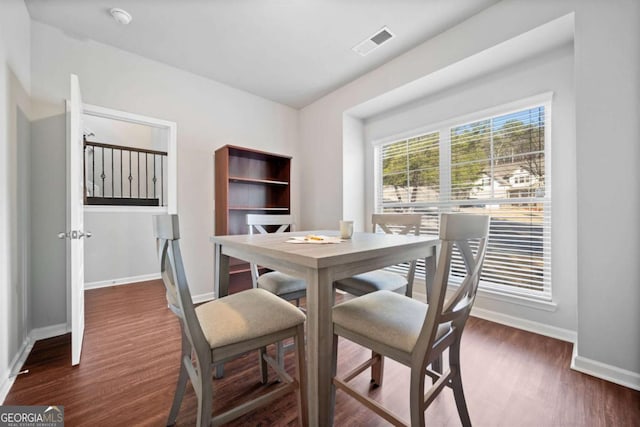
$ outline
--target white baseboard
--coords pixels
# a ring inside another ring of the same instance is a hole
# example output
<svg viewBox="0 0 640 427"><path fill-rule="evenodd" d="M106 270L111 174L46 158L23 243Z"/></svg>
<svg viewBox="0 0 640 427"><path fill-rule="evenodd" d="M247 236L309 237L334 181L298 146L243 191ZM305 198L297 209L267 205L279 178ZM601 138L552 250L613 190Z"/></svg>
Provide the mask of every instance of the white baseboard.
<svg viewBox="0 0 640 427"><path fill-rule="evenodd" d="M192 296L192 300L194 304L197 304L206 302L215 299L215 296L213 292L208 292L210 293L206 293Z"/></svg>
<svg viewBox="0 0 640 427"><path fill-rule="evenodd" d="M84 288L85 290L101 288L121 285L152 280L161 279L161 273L153 273L150 274L128 277L116 279L112 279L100 281L85 283Z"/></svg>
<svg viewBox="0 0 640 427"><path fill-rule="evenodd" d="M3 378L0 385L0 404L3 404L17 376L25 362L35 342L28 336L24 341L20 349L9 366L9 371Z"/></svg>
<svg viewBox="0 0 640 427"><path fill-rule="evenodd" d="M549 325L492 311L484 309L474 306L471 311L471 315L480 318L502 324L508 326L546 336L568 342L574 343L577 337L576 332L570 330Z"/></svg>
<svg viewBox="0 0 640 427"><path fill-rule="evenodd" d="M34 342L38 340L46 339L66 334L66 333L70 332L70 328L66 323L62 323L45 327L33 329L29 334L29 338Z"/></svg>
<svg viewBox="0 0 640 427"><path fill-rule="evenodd" d="M508 326L546 336L568 342L575 343L578 334L574 331L553 326L497 312L481 308L476 305L472 308L471 315L483 319ZM426 293L414 290L413 297L423 302L426 302Z"/></svg>
<svg viewBox="0 0 640 427"><path fill-rule="evenodd" d="M640 391L640 373L630 371L580 356L577 353L578 346L576 342L574 346L571 364L571 369L620 385L636 390Z"/></svg>
<svg viewBox="0 0 640 427"><path fill-rule="evenodd" d="M31 330L27 337L24 341L19 351L10 365L10 369L7 377L3 378L0 384L0 404L4 403L4 401L14 382L18 374L21 370L29 355L36 341L62 335L69 332L69 329L66 323L64 323Z"/></svg>

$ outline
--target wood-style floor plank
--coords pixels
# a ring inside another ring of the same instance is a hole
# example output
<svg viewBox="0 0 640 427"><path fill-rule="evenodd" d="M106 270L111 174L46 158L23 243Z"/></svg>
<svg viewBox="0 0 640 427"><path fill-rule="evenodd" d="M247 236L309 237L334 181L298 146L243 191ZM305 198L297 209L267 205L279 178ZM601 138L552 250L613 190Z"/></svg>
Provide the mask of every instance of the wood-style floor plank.
<svg viewBox="0 0 640 427"><path fill-rule="evenodd" d="M5 405L64 405L66 426L164 426L172 399L179 366L180 332L177 318L167 309L163 285L159 280L136 284L86 291L86 328L83 354L79 367L70 367L70 335L63 336L37 342L24 367L30 373L18 376L5 401ZM572 348L571 344L471 317L464 333L462 347L462 376L471 419L475 426L640 426L640 393L569 369ZM256 354L250 354L226 365L225 378L213 382L218 400L214 404L215 413L266 389L260 385ZM382 387L371 390L367 374L357 377L353 383L402 417L408 420L408 369L388 359L385 368L385 381ZM289 395L267 408L256 411L231 423L235 426L297 426L295 396ZM342 392L337 392L335 426L385 426L389 425ZM427 424L434 426L460 426L452 393L446 388L427 411ZM339 374L347 371L366 359L369 351L342 339L339 345ZM192 426L196 421L196 397L189 385L178 419L178 426ZM293 373L293 353L287 353L287 369Z"/></svg>

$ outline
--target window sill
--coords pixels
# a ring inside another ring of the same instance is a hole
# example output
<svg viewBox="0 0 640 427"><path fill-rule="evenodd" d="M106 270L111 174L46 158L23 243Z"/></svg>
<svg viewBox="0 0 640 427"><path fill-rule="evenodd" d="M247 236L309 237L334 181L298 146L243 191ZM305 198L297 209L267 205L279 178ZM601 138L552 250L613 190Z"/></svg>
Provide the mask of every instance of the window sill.
<svg viewBox="0 0 640 427"><path fill-rule="evenodd" d="M97 206L99 205L90 206L84 205L84 213L149 213L158 214L167 213L168 211L167 206L161 207L137 206Z"/></svg>
<svg viewBox="0 0 640 427"><path fill-rule="evenodd" d="M557 309L557 304L551 300L529 297L521 295L508 294L494 290L479 288L477 294L477 298L504 302L523 306L539 310L550 312L555 312ZM414 282L414 298L424 301L426 301L426 286L424 281L416 278ZM449 293L458 288L458 284L454 283L450 283L448 289Z"/></svg>
<svg viewBox="0 0 640 427"><path fill-rule="evenodd" d="M547 300L518 295L507 294L489 289L479 289L477 293L477 297L499 301L515 304L548 312L555 312L557 309L557 304L551 300Z"/></svg>

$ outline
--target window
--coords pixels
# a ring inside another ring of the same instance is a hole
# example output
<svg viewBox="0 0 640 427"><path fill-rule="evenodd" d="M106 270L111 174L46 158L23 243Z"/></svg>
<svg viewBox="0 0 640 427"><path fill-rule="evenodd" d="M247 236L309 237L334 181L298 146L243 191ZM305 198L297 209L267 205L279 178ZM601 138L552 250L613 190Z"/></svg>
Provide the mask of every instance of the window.
<svg viewBox="0 0 640 427"><path fill-rule="evenodd" d="M422 233L434 233L438 231L439 212L483 213L491 215L490 238L480 286L485 290L549 300L551 296L550 273L550 234L551 202L549 164L550 100L547 96L544 102L538 99L536 104L512 108L493 109L490 117L480 117L448 122L412 137L393 140L376 145L376 208L378 212L419 212L423 214ZM452 265L452 276L465 270L459 257ZM424 264L418 268L418 275L424 275Z"/></svg>

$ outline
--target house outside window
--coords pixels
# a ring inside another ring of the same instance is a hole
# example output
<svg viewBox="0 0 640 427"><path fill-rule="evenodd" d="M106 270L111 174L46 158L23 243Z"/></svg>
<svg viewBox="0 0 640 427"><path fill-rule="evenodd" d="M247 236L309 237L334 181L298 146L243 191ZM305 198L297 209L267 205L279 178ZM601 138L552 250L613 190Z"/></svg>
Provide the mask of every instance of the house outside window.
<svg viewBox="0 0 640 427"><path fill-rule="evenodd" d="M437 234L439 226L439 214L445 212L491 214L490 238L480 286L487 291L544 300L551 300L551 251L550 112L550 95L531 104L493 109L489 117L482 113L436 125L411 137L381 142L375 146L376 172L376 211L383 213L417 212L423 214L422 233ZM463 273L464 267L459 256L452 266L452 276ZM418 265L418 275L424 275L424 265Z"/></svg>

